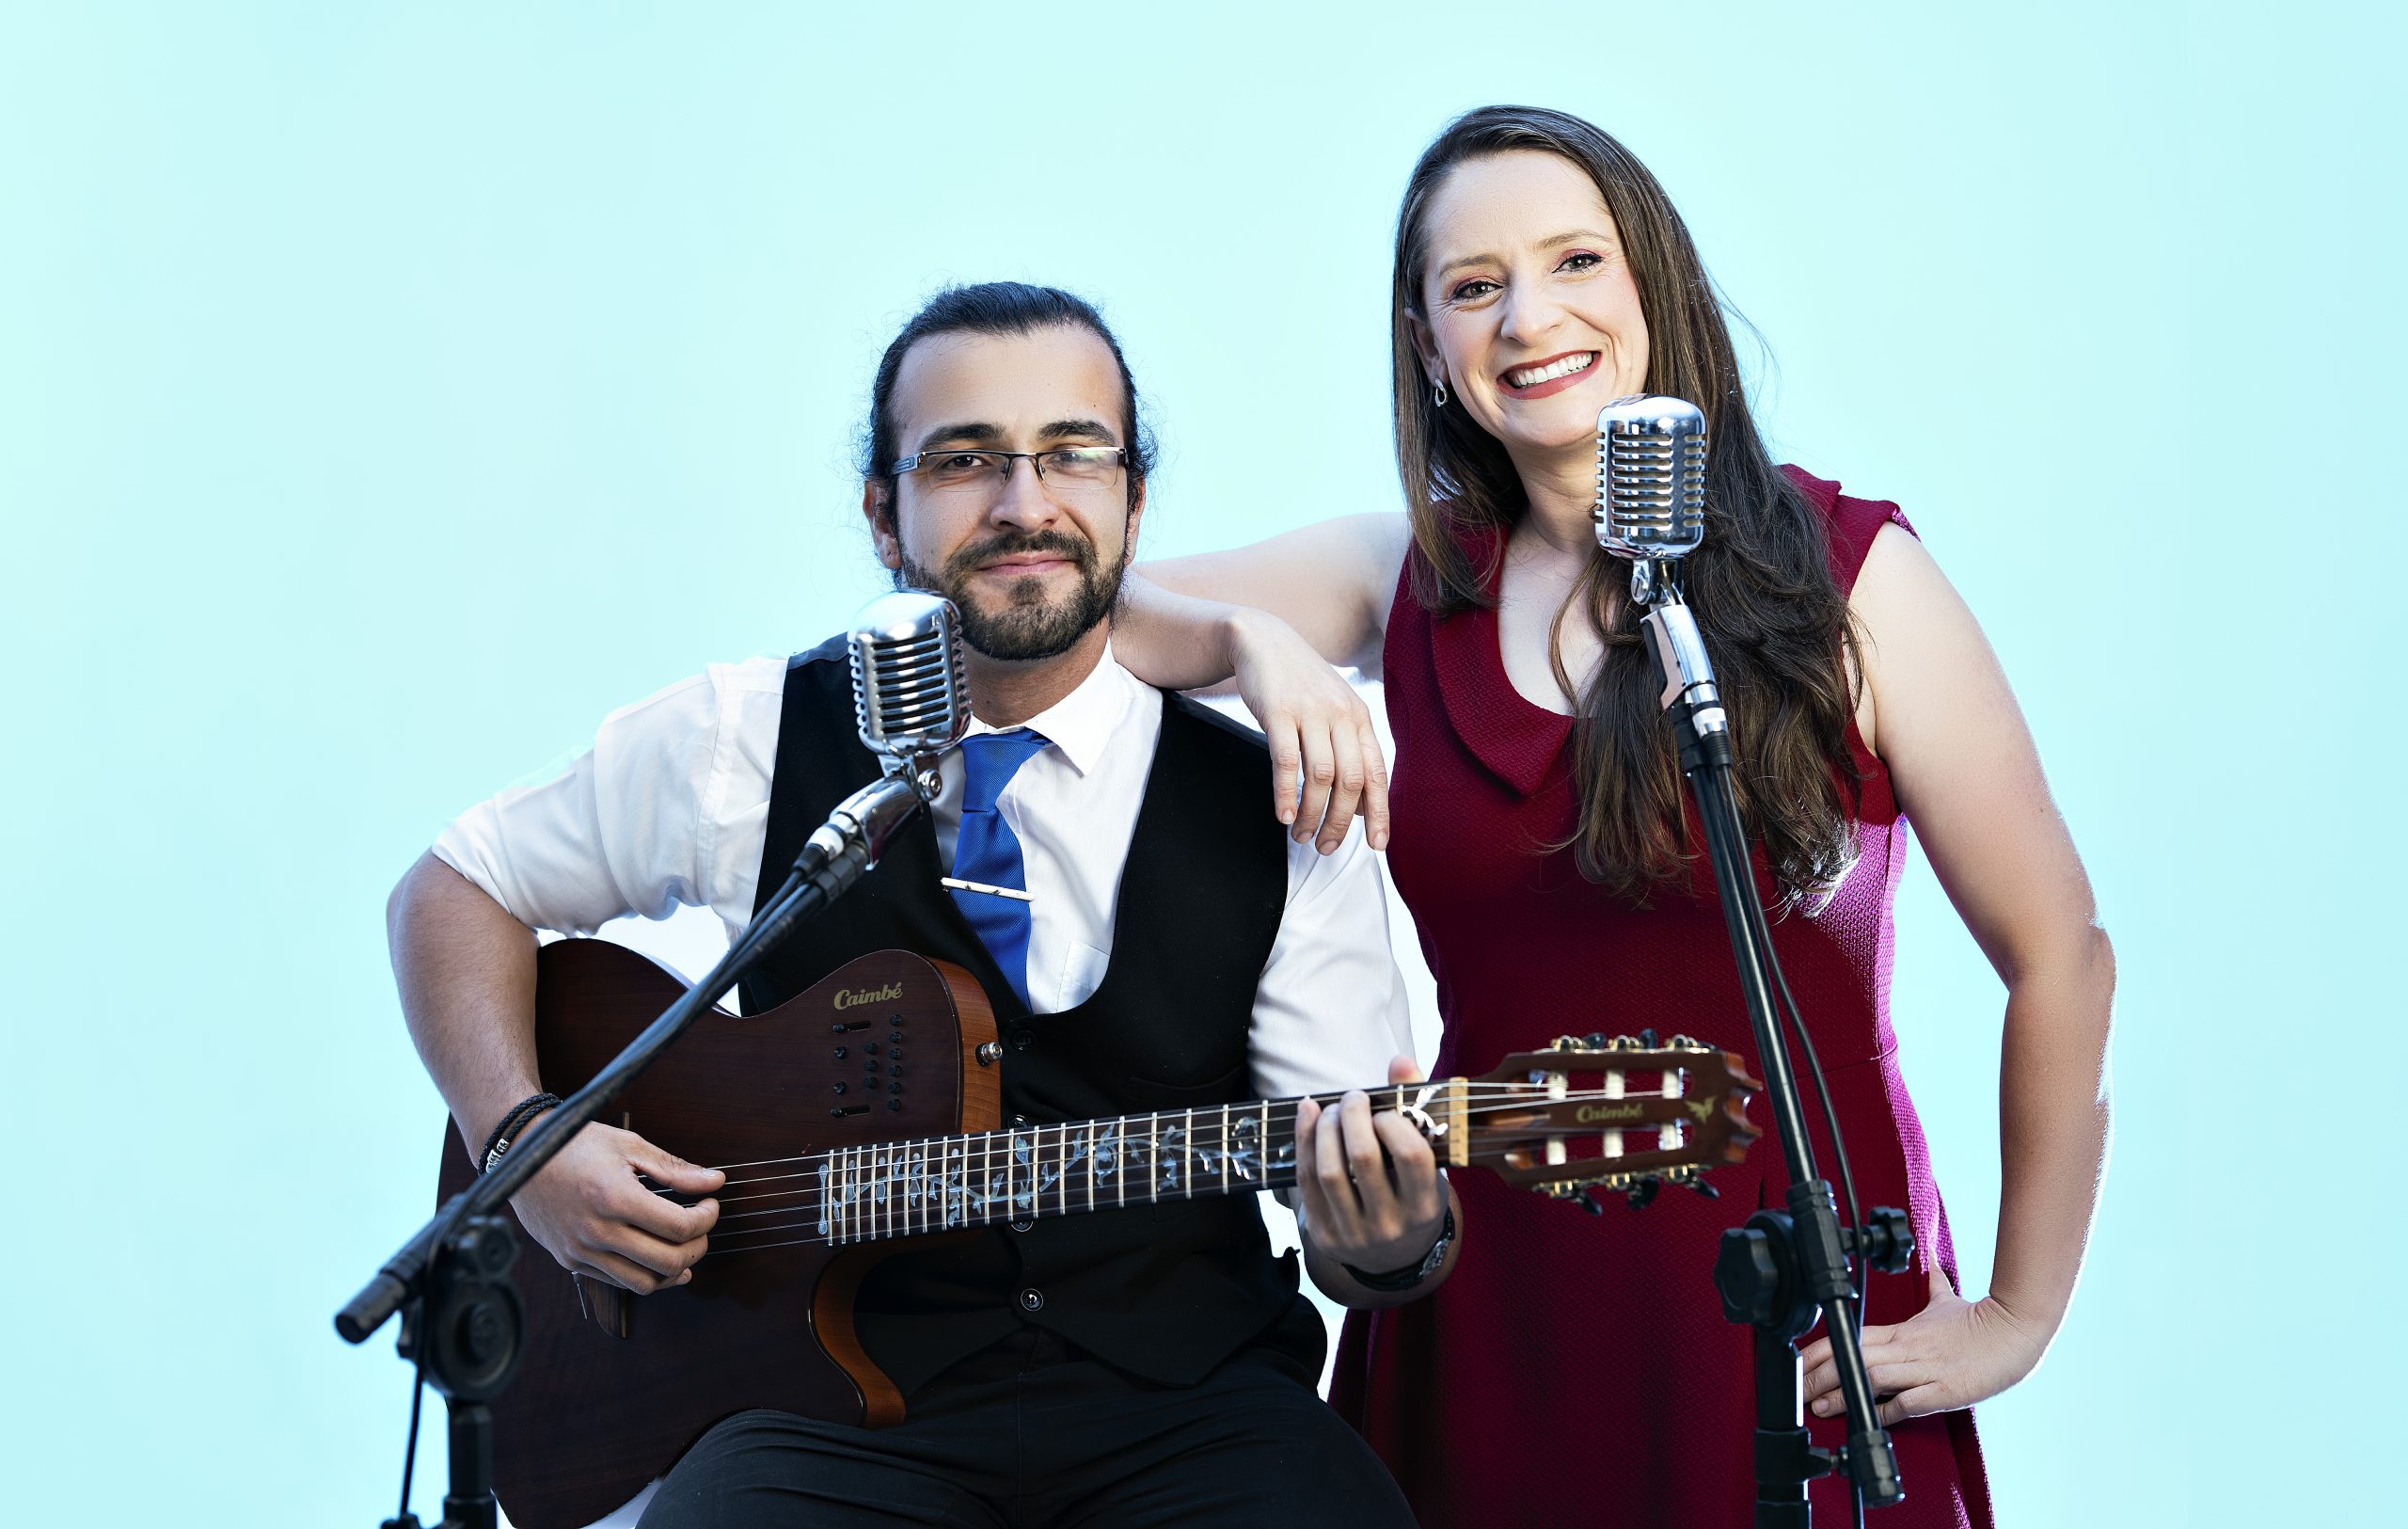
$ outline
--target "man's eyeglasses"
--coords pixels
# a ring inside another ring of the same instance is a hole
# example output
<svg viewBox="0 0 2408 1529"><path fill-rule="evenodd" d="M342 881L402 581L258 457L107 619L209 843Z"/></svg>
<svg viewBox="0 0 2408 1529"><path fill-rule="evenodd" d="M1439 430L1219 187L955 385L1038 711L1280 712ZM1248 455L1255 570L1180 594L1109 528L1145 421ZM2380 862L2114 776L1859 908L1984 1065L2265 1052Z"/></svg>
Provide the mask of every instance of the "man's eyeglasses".
<svg viewBox="0 0 2408 1529"><path fill-rule="evenodd" d="M1008 479L1014 460L1027 458L1041 482L1061 488L1106 487L1116 483L1126 461L1125 448L1080 445L1031 453L979 449L947 449L919 453L895 460L890 470L895 476L919 471L935 489L1000 489Z"/></svg>

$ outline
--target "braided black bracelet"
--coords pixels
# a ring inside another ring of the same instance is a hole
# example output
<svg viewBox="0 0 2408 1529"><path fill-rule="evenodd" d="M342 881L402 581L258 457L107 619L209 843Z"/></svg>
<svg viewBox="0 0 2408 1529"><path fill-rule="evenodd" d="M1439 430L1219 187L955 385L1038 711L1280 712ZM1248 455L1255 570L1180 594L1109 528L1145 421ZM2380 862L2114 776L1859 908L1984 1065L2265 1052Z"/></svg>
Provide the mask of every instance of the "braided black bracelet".
<svg viewBox="0 0 2408 1529"><path fill-rule="evenodd" d="M543 1112L562 1106L561 1097L548 1092L539 1092L522 1101L507 1112L489 1136L478 1159L479 1174L490 1171L527 1124Z"/></svg>

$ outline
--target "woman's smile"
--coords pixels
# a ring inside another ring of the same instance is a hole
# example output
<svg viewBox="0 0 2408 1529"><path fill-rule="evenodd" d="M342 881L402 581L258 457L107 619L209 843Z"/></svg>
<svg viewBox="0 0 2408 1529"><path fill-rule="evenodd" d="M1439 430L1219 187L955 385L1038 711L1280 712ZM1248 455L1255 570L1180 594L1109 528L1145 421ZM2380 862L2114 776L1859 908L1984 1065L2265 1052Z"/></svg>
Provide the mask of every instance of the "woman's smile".
<svg viewBox="0 0 2408 1529"><path fill-rule="evenodd" d="M1582 350L1560 354L1545 360L1509 369L1498 376L1499 390L1509 397L1533 399L1547 397L1576 385L1577 381L1593 367L1599 357L1596 350Z"/></svg>

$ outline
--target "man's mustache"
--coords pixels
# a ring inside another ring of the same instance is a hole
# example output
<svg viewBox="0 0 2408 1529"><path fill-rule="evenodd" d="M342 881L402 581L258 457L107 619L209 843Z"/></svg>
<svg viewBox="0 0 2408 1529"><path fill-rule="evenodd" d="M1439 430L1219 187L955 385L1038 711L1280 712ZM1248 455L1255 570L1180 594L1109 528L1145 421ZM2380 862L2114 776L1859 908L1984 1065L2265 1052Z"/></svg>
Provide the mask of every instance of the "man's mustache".
<svg viewBox="0 0 2408 1529"><path fill-rule="evenodd" d="M1058 531L1039 531L1023 533L1006 533L961 549L947 561L946 571L949 576L962 576L998 558L1023 553L1046 553L1060 556L1071 562L1083 574L1092 573L1095 554L1091 544Z"/></svg>

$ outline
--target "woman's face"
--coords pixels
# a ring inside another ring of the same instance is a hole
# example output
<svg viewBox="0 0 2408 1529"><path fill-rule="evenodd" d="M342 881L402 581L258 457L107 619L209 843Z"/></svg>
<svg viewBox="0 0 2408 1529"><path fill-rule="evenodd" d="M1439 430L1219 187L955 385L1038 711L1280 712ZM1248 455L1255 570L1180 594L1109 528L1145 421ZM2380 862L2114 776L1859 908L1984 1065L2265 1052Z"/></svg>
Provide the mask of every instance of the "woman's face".
<svg viewBox="0 0 2408 1529"><path fill-rule="evenodd" d="M1593 452L1598 411L1610 401L1642 391L1648 365L1648 338L1637 291L1612 218L1588 173L1567 159L1541 151L1516 151L1466 161L1450 170L1431 200L1418 335L1425 362L1481 426L1497 438L1519 464L1572 451Z"/></svg>

